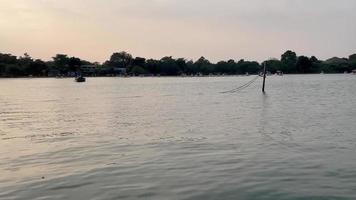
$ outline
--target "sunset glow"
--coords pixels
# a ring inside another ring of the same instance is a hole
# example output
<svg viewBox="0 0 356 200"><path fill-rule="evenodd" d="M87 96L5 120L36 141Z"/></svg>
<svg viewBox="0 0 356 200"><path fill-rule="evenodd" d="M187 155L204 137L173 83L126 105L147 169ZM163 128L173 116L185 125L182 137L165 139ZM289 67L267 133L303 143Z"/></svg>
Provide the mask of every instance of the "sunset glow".
<svg viewBox="0 0 356 200"><path fill-rule="evenodd" d="M196 59L204 54L209 60L215 61L229 58L238 59L242 58L262 61L272 56L279 57L286 49L291 49L309 56L314 55L322 59L337 56L349 55L356 50L356 27L354 23L356 2L352 0L274 0L270 1L262 0L124 0L60 0L1 0L0 15L0 51L20 55L26 52L36 58L48 60L57 53L62 53L78 56L84 59L102 62L108 59L111 53L117 51L127 51L133 54L147 57L158 58L169 55Z"/></svg>

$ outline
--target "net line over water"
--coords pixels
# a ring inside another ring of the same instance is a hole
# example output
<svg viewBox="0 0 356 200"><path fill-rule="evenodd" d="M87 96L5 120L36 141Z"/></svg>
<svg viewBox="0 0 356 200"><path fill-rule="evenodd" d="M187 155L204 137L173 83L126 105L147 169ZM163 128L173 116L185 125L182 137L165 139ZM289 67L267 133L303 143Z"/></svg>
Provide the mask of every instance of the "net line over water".
<svg viewBox="0 0 356 200"><path fill-rule="evenodd" d="M235 93L240 91L248 87L254 83L260 76L258 75L256 75L252 80L236 88L226 91L221 92L219 92L223 94L228 93Z"/></svg>

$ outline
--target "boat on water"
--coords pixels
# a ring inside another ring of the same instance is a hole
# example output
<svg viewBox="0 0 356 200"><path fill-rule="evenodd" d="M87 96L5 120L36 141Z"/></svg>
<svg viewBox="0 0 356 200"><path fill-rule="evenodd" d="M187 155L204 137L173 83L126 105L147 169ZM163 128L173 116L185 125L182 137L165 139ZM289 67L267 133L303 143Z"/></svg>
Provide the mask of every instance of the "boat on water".
<svg viewBox="0 0 356 200"><path fill-rule="evenodd" d="M279 76L283 76L283 72L279 70L277 70L275 74Z"/></svg>
<svg viewBox="0 0 356 200"><path fill-rule="evenodd" d="M82 76L77 76L76 78L75 76L75 81L78 82L85 82L86 80L86 78Z"/></svg>

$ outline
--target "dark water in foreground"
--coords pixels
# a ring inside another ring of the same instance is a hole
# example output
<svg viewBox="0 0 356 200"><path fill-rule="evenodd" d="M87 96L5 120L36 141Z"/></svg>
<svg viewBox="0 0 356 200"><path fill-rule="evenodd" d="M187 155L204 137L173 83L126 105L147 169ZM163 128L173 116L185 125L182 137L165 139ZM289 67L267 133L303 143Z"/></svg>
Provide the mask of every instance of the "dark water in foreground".
<svg viewBox="0 0 356 200"><path fill-rule="evenodd" d="M89 78L85 84L74 83L72 79L0 79L0 199L183 199L260 199L265 200L288 199L356 199L356 75L297 75L267 78L267 96L260 93L261 80L239 93L223 94L218 92L231 89L247 82L253 77L197 78Z"/></svg>

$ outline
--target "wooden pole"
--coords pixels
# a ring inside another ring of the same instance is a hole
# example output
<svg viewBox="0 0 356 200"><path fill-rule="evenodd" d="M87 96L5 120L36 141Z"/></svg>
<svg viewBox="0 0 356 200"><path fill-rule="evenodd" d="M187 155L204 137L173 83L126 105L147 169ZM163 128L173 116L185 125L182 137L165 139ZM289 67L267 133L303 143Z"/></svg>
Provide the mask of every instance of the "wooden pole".
<svg viewBox="0 0 356 200"><path fill-rule="evenodd" d="M263 83L262 92L265 93L265 86L266 72L266 62L264 63L263 76Z"/></svg>

